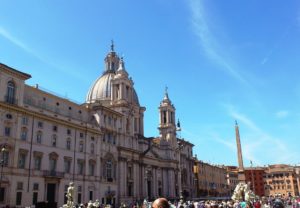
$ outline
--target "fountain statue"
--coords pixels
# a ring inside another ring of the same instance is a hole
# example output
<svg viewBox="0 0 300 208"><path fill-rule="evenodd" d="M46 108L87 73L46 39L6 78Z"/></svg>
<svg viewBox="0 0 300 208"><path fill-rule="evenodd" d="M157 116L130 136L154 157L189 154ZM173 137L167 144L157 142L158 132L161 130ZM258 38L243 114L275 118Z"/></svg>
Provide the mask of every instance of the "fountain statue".
<svg viewBox="0 0 300 208"><path fill-rule="evenodd" d="M75 207L74 204L74 193L75 191L74 184L75 183L71 182L69 183L69 187L68 187L66 196L67 198L67 204L65 204L64 203L63 208L71 208Z"/></svg>
<svg viewBox="0 0 300 208"><path fill-rule="evenodd" d="M238 183L236 187L232 196L232 199L235 201L246 201L248 202L254 199L255 199L255 195L250 188L250 182L247 183L241 182L239 183Z"/></svg>

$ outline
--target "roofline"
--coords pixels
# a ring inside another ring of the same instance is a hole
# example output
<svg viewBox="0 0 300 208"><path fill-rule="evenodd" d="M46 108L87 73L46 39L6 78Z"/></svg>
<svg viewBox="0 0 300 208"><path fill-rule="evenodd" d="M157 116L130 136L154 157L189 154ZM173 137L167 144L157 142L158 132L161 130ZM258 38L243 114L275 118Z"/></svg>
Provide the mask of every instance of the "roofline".
<svg viewBox="0 0 300 208"><path fill-rule="evenodd" d="M26 80L32 77L31 76L31 75L20 71L6 65L2 63L0 63L0 69L3 70L4 70L12 74L16 75L20 77L24 80Z"/></svg>
<svg viewBox="0 0 300 208"><path fill-rule="evenodd" d="M32 86L25 84L25 87L29 88L36 91L40 92L48 96L52 96L50 97L61 100L65 102L67 102L72 105L75 105L82 108L82 109L86 108L85 105L85 103L76 103L76 102L60 96L54 94L50 92L48 92L44 89L41 89L39 85L33 86Z"/></svg>

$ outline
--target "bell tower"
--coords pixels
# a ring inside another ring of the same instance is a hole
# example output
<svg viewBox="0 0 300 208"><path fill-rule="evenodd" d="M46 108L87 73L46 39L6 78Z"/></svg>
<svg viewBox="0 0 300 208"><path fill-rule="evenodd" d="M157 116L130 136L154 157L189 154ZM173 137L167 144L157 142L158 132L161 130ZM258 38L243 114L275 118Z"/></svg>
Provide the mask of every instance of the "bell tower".
<svg viewBox="0 0 300 208"><path fill-rule="evenodd" d="M173 144L171 145L176 145L176 131L175 112L175 108L168 96L168 89L166 86L164 97L160 104L159 109L159 127L158 127L161 139L163 140L161 141L168 141L166 142Z"/></svg>

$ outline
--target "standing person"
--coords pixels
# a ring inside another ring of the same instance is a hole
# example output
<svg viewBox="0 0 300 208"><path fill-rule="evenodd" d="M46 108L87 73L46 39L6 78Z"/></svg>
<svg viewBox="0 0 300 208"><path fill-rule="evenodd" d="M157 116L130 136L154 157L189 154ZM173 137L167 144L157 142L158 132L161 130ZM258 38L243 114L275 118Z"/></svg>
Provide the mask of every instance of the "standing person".
<svg viewBox="0 0 300 208"><path fill-rule="evenodd" d="M259 200L255 200L254 205L255 208L261 208L261 204Z"/></svg>

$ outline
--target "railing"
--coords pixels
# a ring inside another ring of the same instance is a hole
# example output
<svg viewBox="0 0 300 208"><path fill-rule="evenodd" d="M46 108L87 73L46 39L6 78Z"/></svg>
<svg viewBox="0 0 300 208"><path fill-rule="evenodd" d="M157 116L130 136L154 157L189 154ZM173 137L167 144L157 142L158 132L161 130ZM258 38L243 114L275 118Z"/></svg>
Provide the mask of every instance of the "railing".
<svg viewBox="0 0 300 208"><path fill-rule="evenodd" d="M46 177L51 177L60 178L64 178L64 172L60 172L54 171L44 170L43 172L43 176Z"/></svg>
<svg viewBox="0 0 300 208"><path fill-rule="evenodd" d="M17 104L18 100L13 97L9 96L6 95L5 98L5 102L11 104Z"/></svg>

